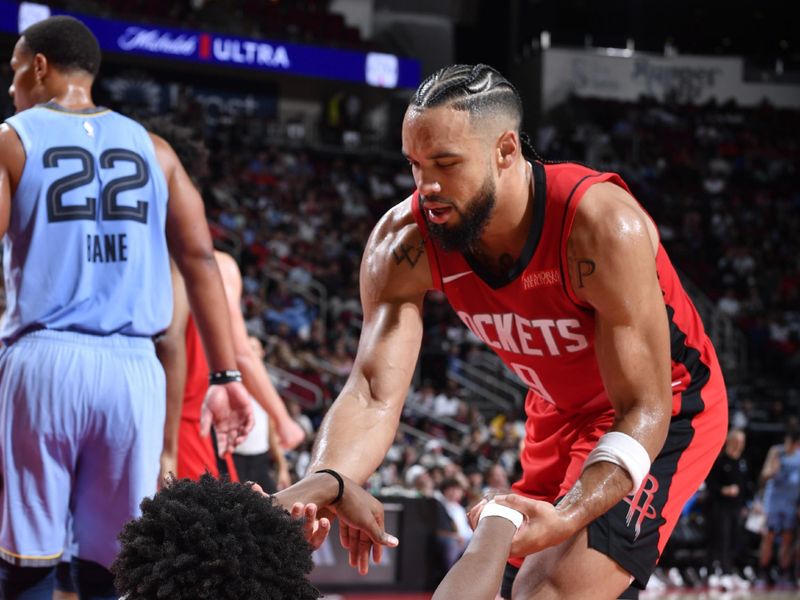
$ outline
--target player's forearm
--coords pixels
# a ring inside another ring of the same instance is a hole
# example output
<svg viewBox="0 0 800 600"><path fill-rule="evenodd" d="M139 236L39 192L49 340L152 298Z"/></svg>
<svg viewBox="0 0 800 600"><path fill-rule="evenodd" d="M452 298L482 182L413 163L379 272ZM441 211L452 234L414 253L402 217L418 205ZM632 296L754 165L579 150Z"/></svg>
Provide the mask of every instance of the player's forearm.
<svg viewBox="0 0 800 600"><path fill-rule="evenodd" d="M632 474L623 467L613 463L602 460L586 467L579 480L556 507L563 520L573 533L578 531L609 510L631 492L634 481ZM622 433L636 441L647 454L646 458L651 464L663 447L669 425L670 413L659 408L647 409L641 406L634 406L619 415L610 432ZM639 476L647 476L645 471Z"/></svg>
<svg viewBox="0 0 800 600"><path fill-rule="evenodd" d="M337 496L339 487L336 479L327 474L313 474L279 492L273 494L273 498L286 510L290 510L295 503L309 504L313 503L322 508L330 504Z"/></svg>
<svg viewBox="0 0 800 600"><path fill-rule="evenodd" d="M212 372L237 368L231 333L231 327L228 312L222 309L227 303L218 268L212 253L206 254L198 253L183 257L176 261L184 278L192 314L202 340L209 367Z"/></svg>
<svg viewBox="0 0 800 600"><path fill-rule="evenodd" d="M341 472L360 484L364 483L367 479L380 465L394 438L398 426L402 402L380 401L364 393L346 387L328 412L319 430L308 472L312 473L322 468L331 468Z"/></svg>
<svg viewBox="0 0 800 600"><path fill-rule="evenodd" d="M277 472L288 468L288 464L283 450L281 447L274 421L270 419L268 427L268 434L269 452L273 459Z"/></svg>
<svg viewBox="0 0 800 600"><path fill-rule="evenodd" d="M249 351L238 351L236 357L237 368L241 371L244 384L248 391L275 422L282 422L291 418L283 401L278 394L273 385L266 368L262 362Z"/></svg>
<svg viewBox="0 0 800 600"><path fill-rule="evenodd" d="M164 432L164 442L163 451L173 456L177 456L178 448L179 428L182 410L186 373L186 365L185 348L181 345L175 343L171 340L165 340L156 345L156 351L166 375L166 414Z"/></svg>
<svg viewBox="0 0 800 600"><path fill-rule="evenodd" d="M556 507L565 530L571 535L577 532L605 513L624 498L630 492L632 480L626 471L617 465L607 462L598 462L586 468L578 481L568 492Z"/></svg>
<svg viewBox="0 0 800 600"><path fill-rule="evenodd" d="M432 600L493 600L500 586L511 544L516 529L510 521L499 517L492 517L481 520L467 549L463 555L448 573L435 591Z"/></svg>

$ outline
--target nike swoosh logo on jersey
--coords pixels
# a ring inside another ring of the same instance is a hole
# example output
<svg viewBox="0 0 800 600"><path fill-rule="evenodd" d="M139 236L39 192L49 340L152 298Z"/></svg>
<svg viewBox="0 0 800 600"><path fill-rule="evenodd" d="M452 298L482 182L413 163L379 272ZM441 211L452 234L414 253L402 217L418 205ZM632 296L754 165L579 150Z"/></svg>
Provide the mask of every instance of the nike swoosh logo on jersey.
<svg viewBox="0 0 800 600"><path fill-rule="evenodd" d="M474 273L470 270L452 275L442 277L443 284L449 283L458 279L462 277Z"/></svg>

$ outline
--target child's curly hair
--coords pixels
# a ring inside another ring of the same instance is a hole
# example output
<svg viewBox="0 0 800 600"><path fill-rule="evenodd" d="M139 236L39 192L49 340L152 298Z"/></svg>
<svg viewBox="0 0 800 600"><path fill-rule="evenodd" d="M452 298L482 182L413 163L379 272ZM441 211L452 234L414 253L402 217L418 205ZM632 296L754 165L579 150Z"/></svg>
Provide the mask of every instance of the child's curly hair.
<svg viewBox="0 0 800 600"><path fill-rule="evenodd" d="M312 568L311 548L302 535L302 523L291 519L284 509L244 484L220 481L206 474L197 482L188 479L172 480L151 499L146 499L141 503L142 516L126 524L119 537L123 547L112 567L118 592L128 600L316 600L321 595L305 578Z"/></svg>

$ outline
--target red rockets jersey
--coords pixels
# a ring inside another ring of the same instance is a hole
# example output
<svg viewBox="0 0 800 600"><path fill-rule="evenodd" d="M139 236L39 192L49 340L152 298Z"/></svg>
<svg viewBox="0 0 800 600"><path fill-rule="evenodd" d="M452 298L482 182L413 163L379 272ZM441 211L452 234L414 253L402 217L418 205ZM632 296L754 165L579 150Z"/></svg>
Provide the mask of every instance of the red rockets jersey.
<svg viewBox="0 0 800 600"><path fill-rule="evenodd" d="M184 391L182 418L199 420L204 399L209 386L209 369L201 340L192 316L189 315L185 333L186 355L186 379Z"/></svg>
<svg viewBox="0 0 800 600"><path fill-rule="evenodd" d="M597 172L575 163L547 164L536 162L532 165L535 196L533 223L521 255L504 279L499 279L466 254L443 251L429 235L417 193L412 196L412 212L423 235L434 285L443 292L460 318L475 335L488 345L529 388L531 392L565 412L606 411L611 407L601 378L594 351L595 319L593 310L575 295L568 276L566 250L576 211L587 189L597 182L611 182L629 191L618 174ZM673 416L681 410L680 393L690 388L700 388L708 379L709 368L719 370L715 352L694 306L685 292L663 247L659 244L656 260L658 275L669 319L672 356Z"/></svg>

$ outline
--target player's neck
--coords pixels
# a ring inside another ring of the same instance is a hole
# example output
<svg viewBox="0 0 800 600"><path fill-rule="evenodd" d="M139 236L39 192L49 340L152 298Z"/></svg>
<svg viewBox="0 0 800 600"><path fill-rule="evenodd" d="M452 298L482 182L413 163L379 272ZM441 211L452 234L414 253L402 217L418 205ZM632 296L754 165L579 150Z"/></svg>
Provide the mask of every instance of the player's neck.
<svg viewBox="0 0 800 600"><path fill-rule="evenodd" d="M78 83L66 82L53 96L49 101L55 103L67 110L76 111L95 107L91 94L91 86L88 86L84 83Z"/></svg>
<svg viewBox="0 0 800 600"><path fill-rule="evenodd" d="M502 256L509 255L515 259L519 257L526 242L532 223L534 197L533 199L532 171L528 163L524 162L522 166L522 172L502 194L497 194L495 211L480 240L478 246L479 253L491 259L497 259Z"/></svg>

